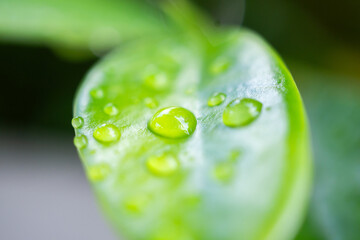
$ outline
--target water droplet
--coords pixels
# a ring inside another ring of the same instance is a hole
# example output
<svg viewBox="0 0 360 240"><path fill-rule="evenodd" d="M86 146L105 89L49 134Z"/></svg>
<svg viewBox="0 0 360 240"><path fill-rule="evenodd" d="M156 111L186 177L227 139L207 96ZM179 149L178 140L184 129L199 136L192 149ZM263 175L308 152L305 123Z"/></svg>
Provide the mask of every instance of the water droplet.
<svg viewBox="0 0 360 240"><path fill-rule="evenodd" d="M236 162L242 154L243 153L239 150L232 150L230 153L229 158L229 162Z"/></svg>
<svg viewBox="0 0 360 240"><path fill-rule="evenodd" d="M262 108L262 103L256 100L248 98L242 98L244 99L237 98L229 103L224 110L223 115L223 122L226 126L233 127L238 127L245 126L249 124L258 118L261 112Z"/></svg>
<svg viewBox="0 0 360 240"><path fill-rule="evenodd" d="M118 114L119 112L118 108L113 104L111 103L107 103L109 104L105 105L104 110L105 113L110 116L114 116Z"/></svg>
<svg viewBox="0 0 360 240"><path fill-rule="evenodd" d="M149 97L144 99L144 104L149 108L153 109L157 107L158 105L158 101L157 103L156 99Z"/></svg>
<svg viewBox="0 0 360 240"><path fill-rule="evenodd" d="M149 157L146 163L146 164L149 171L155 175L160 176L167 176L171 175L177 171L179 167L179 163L177 159L173 156L169 154L162 154L164 155Z"/></svg>
<svg viewBox="0 0 360 240"><path fill-rule="evenodd" d="M149 201L149 197L142 195L138 195L140 196L134 196L126 200L124 204L126 209L131 212L134 213L139 213L143 212Z"/></svg>
<svg viewBox="0 0 360 240"><path fill-rule="evenodd" d="M212 107L217 106L221 104L225 101L226 97L227 96L223 93L214 93L208 100L208 106Z"/></svg>
<svg viewBox="0 0 360 240"><path fill-rule="evenodd" d="M196 130L197 121L193 113L186 109L181 107L168 107L158 111L151 119L148 124L149 129L154 133L160 136L168 138L181 138L190 136Z"/></svg>
<svg viewBox="0 0 360 240"><path fill-rule="evenodd" d="M216 166L213 171L213 176L219 181L226 183L230 182L234 175L234 165L230 163L226 162L224 162L217 165Z"/></svg>
<svg viewBox="0 0 360 240"><path fill-rule="evenodd" d="M159 72L161 73L154 73L150 74L145 77L145 84L149 87L155 90L163 90L167 88L169 80L168 79L167 75L165 73Z"/></svg>
<svg viewBox="0 0 360 240"><path fill-rule="evenodd" d="M102 164L99 164L92 166L88 168L87 173L88 176L91 181L101 181L105 179L109 174L111 171L111 169L109 165L105 163L100 163Z"/></svg>
<svg viewBox="0 0 360 240"><path fill-rule="evenodd" d="M90 94L93 98L97 99L100 99L104 97L104 93L102 89L98 88L94 88L96 89L92 89L90 92Z"/></svg>
<svg viewBox="0 0 360 240"><path fill-rule="evenodd" d="M72 126L76 129L77 129L82 127L84 123L84 119L81 117L74 117L71 122Z"/></svg>
<svg viewBox="0 0 360 240"><path fill-rule="evenodd" d="M218 59L214 61L210 67L210 72L215 75L218 74L225 72L230 66L230 60L226 58L218 58Z"/></svg>
<svg viewBox="0 0 360 240"><path fill-rule="evenodd" d="M86 147L88 142L87 139L87 137L83 135L78 135L80 136L76 136L74 139L74 144L78 149L82 149Z"/></svg>
<svg viewBox="0 0 360 240"><path fill-rule="evenodd" d="M116 141L119 140L119 139L121 135L120 131L117 127L112 124L104 124L96 129L93 134L94 138L98 141L102 143L111 143Z"/></svg>

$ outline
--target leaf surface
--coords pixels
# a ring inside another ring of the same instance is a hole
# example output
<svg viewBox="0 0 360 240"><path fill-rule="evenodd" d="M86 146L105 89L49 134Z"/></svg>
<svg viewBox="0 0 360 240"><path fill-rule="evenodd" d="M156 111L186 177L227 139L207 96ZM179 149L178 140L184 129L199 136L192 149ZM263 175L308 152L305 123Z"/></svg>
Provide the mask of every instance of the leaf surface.
<svg viewBox="0 0 360 240"><path fill-rule="evenodd" d="M229 239L288 239L294 237L302 218L309 188L310 174L308 136L305 115L300 96L292 78L282 61L262 39L247 30L235 30L223 35L223 40L216 45L200 48L179 37L164 39L149 39L128 44L119 49L95 66L86 77L76 96L74 115L78 121L73 122L76 134L75 142L89 178L105 211L119 232L128 239L204 239L208 240ZM161 119L156 122L148 122L160 113L171 120ZM170 107L181 108L166 115L162 109ZM169 134L149 130L149 126L160 127ZM239 121L244 124L225 125L226 120L233 122ZM195 129L191 112L196 119Z"/></svg>

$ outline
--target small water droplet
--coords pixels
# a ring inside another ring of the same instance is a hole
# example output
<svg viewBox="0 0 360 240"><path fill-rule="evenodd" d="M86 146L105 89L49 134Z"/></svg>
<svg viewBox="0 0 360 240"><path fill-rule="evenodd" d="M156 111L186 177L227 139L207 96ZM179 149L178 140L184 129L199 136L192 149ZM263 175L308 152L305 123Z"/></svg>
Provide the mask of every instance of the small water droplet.
<svg viewBox="0 0 360 240"><path fill-rule="evenodd" d="M104 97L104 93L102 89L98 88L94 88L96 89L92 89L90 92L90 94L93 98L97 99L100 99Z"/></svg>
<svg viewBox="0 0 360 240"><path fill-rule="evenodd" d="M181 107L168 107L158 111L151 119L148 124L148 128L154 133L160 136L168 138L182 138L190 136L196 130L197 121L193 113L186 109Z"/></svg>
<svg viewBox="0 0 360 240"><path fill-rule="evenodd" d="M215 60L210 67L210 72L215 75L225 72L230 66L230 60L226 58L219 58Z"/></svg>
<svg viewBox="0 0 360 240"><path fill-rule="evenodd" d="M144 195L140 195L138 196L134 196L126 200L124 204L126 209L130 212L135 213L139 213L143 212L149 202L149 197L148 197Z"/></svg>
<svg viewBox="0 0 360 240"><path fill-rule="evenodd" d="M119 112L118 108L112 103L109 103L105 105L104 110L105 113L110 116L114 116L118 114Z"/></svg>
<svg viewBox="0 0 360 240"><path fill-rule="evenodd" d="M167 88L169 80L166 74L162 72L158 73L153 73L146 76L144 80L146 85L151 88L155 90L163 90Z"/></svg>
<svg viewBox="0 0 360 240"><path fill-rule="evenodd" d="M121 135L120 131L117 127L112 124L104 124L96 129L93 134L94 138L98 141L102 143L111 143L119 140L119 139Z"/></svg>
<svg viewBox="0 0 360 240"><path fill-rule="evenodd" d="M213 174L214 178L221 182L227 183L230 182L234 175L234 165L230 163L226 162L222 162L224 163L217 164L214 169L213 172Z"/></svg>
<svg viewBox="0 0 360 240"><path fill-rule="evenodd" d="M84 123L84 119L81 117L74 117L71 122L72 126L76 129L77 129L82 127Z"/></svg>
<svg viewBox="0 0 360 240"><path fill-rule="evenodd" d="M101 181L105 179L109 174L111 171L111 169L109 165L105 163L100 163L102 164L99 164L92 166L88 168L87 173L88 176L91 181Z"/></svg>
<svg viewBox="0 0 360 240"><path fill-rule="evenodd" d="M157 103L156 99L149 97L148 97L144 99L144 104L149 108L153 109L157 107L158 105L158 101Z"/></svg>
<svg viewBox="0 0 360 240"><path fill-rule="evenodd" d="M258 118L261 112L262 108L262 103L256 100L248 98L242 98L244 99L237 98L229 103L224 110L223 115L223 122L226 126L233 127L238 127L245 126L251 123Z"/></svg>
<svg viewBox="0 0 360 240"><path fill-rule="evenodd" d="M160 176L167 176L171 175L177 171L179 167L179 163L177 159L173 156L169 154L164 154L162 155L149 157L146 163L148 170L155 175Z"/></svg>
<svg viewBox="0 0 360 240"><path fill-rule="evenodd" d="M78 135L80 136L76 136L74 139L74 144L78 149L82 149L86 147L88 142L87 139L87 137L83 135Z"/></svg>
<svg viewBox="0 0 360 240"><path fill-rule="evenodd" d="M221 104L225 101L226 97L227 96L223 93L222 93L216 92L218 93L215 93L209 98L207 104L208 102L208 106L212 107L217 106Z"/></svg>

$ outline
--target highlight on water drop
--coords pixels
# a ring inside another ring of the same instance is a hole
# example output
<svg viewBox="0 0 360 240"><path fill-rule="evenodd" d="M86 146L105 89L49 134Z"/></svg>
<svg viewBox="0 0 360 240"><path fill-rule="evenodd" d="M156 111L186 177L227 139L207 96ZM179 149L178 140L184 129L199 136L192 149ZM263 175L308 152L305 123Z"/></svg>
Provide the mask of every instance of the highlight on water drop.
<svg viewBox="0 0 360 240"><path fill-rule="evenodd" d="M74 117L71 122L71 123L73 127L73 128L77 129L82 127L84 123L84 119L81 117Z"/></svg>
<svg viewBox="0 0 360 240"><path fill-rule="evenodd" d="M179 166L179 161L173 155L169 154L161 154L163 155L149 157L147 160L146 165L149 171L153 174L157 176L169 176L173 174L178 170Z"/></svg>
<svg viewBox="0 0 360 240"><path fill-rule="evenodd" d="M182 138L187 137L193 134L195 130L197 125L197 121L193 113L185 108L179 107L167 107L156 112L149 122L148 127L150 131L158 135L163 137L176 139L177 138Z"/></svg>
<svg viewBox="0 0 360 240"><path fill-rule="evenodd" d="M86 147L88 142L87 139L87 137L83 135L79 135L79 136L74 137L74 144L78 149L82 149Z"/></svg>
<svg viewBox="0 0 360 240"><path fill-rule="evenodd" d="M225 101L226 97L226 94L219 92L217 92L215 93L209 97L208 102L207 101L208 106L212 107L217 106L221 104Z"/></svg>
<svg viewBox="0 0 360 240"><path fill-rule="evenodd" d="M254 121L258 118L261 112L262 108L262 103L254 99L248 98L237 98L229 103L225 108L222 116L223 122L226 126L231 127L240 127L248 125Z"/></svg>
<svg viewBox="0 0 360 240"><path fill-rule="evenodd" d="M99 142L107 144L115 142L119 140L121 135L120 131L115 125L111 124L104 124L97 128L96 128L94 132L93 133L93 137Z"/></svg>

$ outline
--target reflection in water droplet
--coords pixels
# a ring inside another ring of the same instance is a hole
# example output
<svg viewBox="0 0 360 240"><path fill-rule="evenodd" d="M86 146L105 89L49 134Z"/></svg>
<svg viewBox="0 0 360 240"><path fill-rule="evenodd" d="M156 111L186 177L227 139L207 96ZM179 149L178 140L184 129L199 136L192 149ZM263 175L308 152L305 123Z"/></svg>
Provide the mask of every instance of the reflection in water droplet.
<svg viewBox="0 0 360 240"><path fill-rule="evenodd" d="M211 96L210 96L207 103L208 103L208 106L212 107L217 106L224 102L226 98L226 95L223 93L215 93Z"/></svg>
<svg viewBox="0 0 360 240"><path fill-rule="evenodd" d="M151 119L148 124L148 128L154 133L160 136L168 138L181 138L190 136L196 130L197 121L193 113L186 109L181 107L168 107L158 111Z"/></svg>
<svg viewBox="0 0 360 240"><path fill-rule="evenodd" d="M87 139L87 137L83 135L78 135L80 136L76 136L74 139L74 144L78 149L82 149L86 147L88 142Z"/></svg>
<svg viewBox="0 0 360 240"><path fill-rule="evenodd" d="M158 101L157 103L156 99L149 97L144 99L144 104L149 108L153 109L157 107L158 105Z"/></svg>
<svg viewBox="0 0 360 240"><path fill-rule="evenodd" d="M168 176L174 173L178 170L179 166L179 163L177 159L173 156L169 154L162 154L164 155L149 157L146 163L146 164L149 171L155 175L160 176Z"/></svg>
<svg viewBox="0 0 360 240"><path fill-rule="evenodd" d="M93 98L97 99L100 99L104 97L104 93L102 89L98 88L94 88L96 89L92 89L90 92L90 94Z"/></svg>
<svg viewBox="0 0 360 240"><path fill-rule="evenodd" d="M234 167L236 167L232 164L227 162L224 162L217 165L216 165L213 171L213 176L219 181L225 183L227 183L231 181L234 175Z"/></svg>
<svg viewBox="0 0 360 240"><path fill-rule="evenodd" d="M223 122L226 126L233 127L238 127L245 126L251 123L258 118L261 112L262 108L262 103L256 100L248 98L242 98L244 99L237 98L229 103L224 110L223 115Z"/></svg>
<svg viewBox="0 0 360 240"><path fill-rule="evenodd" d="M74 117L71 122L71 123L73 127L73 128L77 129L82 127L84 123L84 119L81 117Z"/></svg>
<svg viewBox="0 0 360 240"><path fill-rule="evenodd" d="M93 134L94 138L98 141L102 143L111 143L116 141L119 140L119 139L121 135L120 131L117 127L112 124L104 124L96 129Z"/></svg>
<svg viewBox="0 0 360 240"><path fill-rule="evenodd" d="M114 116L118 114L119 112L118 108L113 104L111 103L107 103L109 104L105 105L104 110L105 113L110 116Z"/></svg>
<svg viewBox="0 0 360 240"><path fill-rule="evenodd" d="M210 67L210 72L215 75L218 74L225 72L230 66L230 60L225 58L218 58L218 59L214 61Z"/></svg>
<svg viewBox="0 0 360 240"><path fill-rule="evenodd" d="M111 169L109 165L105 163L100 163L102 164L99 164L89 167L87 171L88 178L92 181L101 181L105 179L109 174L111 171Z"/></svg>

